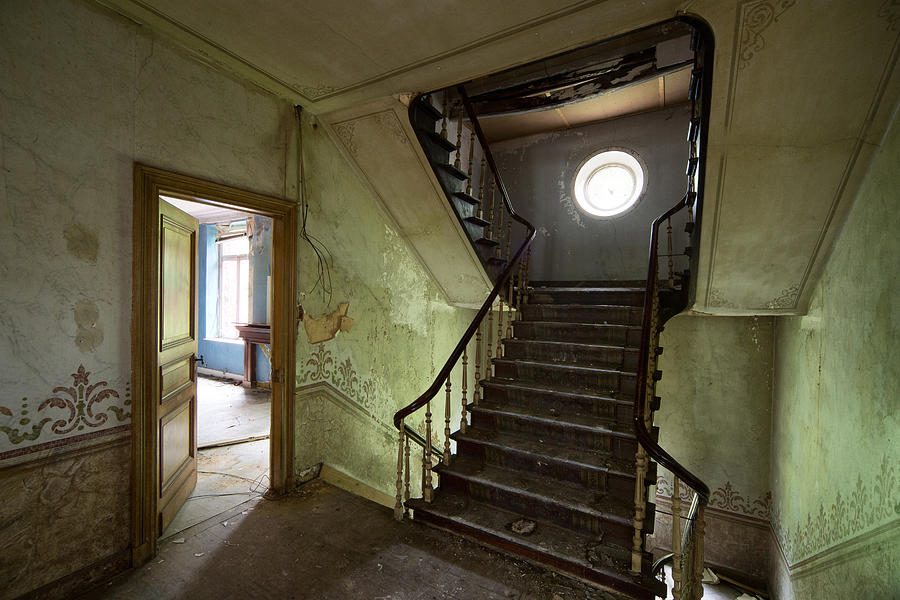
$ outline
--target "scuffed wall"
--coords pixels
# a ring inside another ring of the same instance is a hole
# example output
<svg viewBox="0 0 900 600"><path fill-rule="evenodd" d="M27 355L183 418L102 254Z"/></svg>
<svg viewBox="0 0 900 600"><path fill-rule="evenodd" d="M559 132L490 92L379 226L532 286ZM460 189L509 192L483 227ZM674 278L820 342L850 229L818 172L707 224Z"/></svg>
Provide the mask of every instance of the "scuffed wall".
<svg viewBox="0 0 900 600"><path fill-rule="evenodd" d="M772 471L773 493L773 523L778 547L773 558L772 579L779 599L828 597L883 598L900 597L900 487L898 481L900 458L900 370L895 348L900 337L900 192L900 122L895 115L815 290L807 316L778 319L776 330Z"/></svg>
<svg viewBox="0 0 900 600"><path fill-rule="evenodd" d="M650 222L679 201L686 191L685 165L688 157L687 130L691 112L689 106L685 105L551 133L532 135L491 145L516 210L538 228L531 260L531 275L534 280L590 280L641 279L646 277ZM589 216L578 208L572 188L577 171L582 162L597 152L609 148L626 148L636 153L646 170L646 193L633 209L617 217L603 219ZM683 228L687 214L683 211L672 218L676 252L682 251L688 240ZM680 270L687 267L687 258L676 258L676 268Z"/></svg>
<svg viewBox="0 0 900 600"><path fill-rule="evenodd" d="M115 452L104 454L101 467L67 457L86 444L101 444L130 432L130 324L131 312L133 165L135 161L266 193L284 194L287 140L294 134L291 106L215 72L155 38L144 29L86 2L62 0L9 0L0 11L0 275L0 365L0 469L7 470L2 483L4 511L0 520L0 598L17 596L128 547L129 502L119 487L82 498L85 485L113 473L126 490L130 458L127 443ZM23 556L16 528L26 522L41 551ZM70 486L64 510L50 511L62 486ZM79 540L78 552L53 538ZM112 518L116 527L86 527ZM40 469L27 469L27 461L42 461ZM35 515L52 513L52 518L36 519ZM14 570L5 561L18 560Z"/></svg>
<svg viewBox="0 0 900 600"><path fill-rule="evenodd" d="M769 472L770 461L772 360L774 323L771 317L713 317L682 314L668 321L659 341L664 350L658 367L664 374L656 389L662 405L653 423L660 428L659 444L707 484L711 494L707 518L706 559L708 563L737 572L756 581L765 580L768 554L768 523L770 515ZM657 502L665 512L672 493L672 475L660 467L657 489ZM655 538L662 546L669 547L671 520L663 513L658 514ZM690 500L685 489L681 497Z"/></svg>
<svg viewBox="0 0 900 600"><path fill-rule="evenodd" d="M307 243L301 239L301 290L305 293L304 310L314 318L334 311L342 302L349 302L348 316L354 319L352 329L320 344L310 344L303 330L299 335L297 356L296 461L298 471L323 462L393 497L395 490L398 436L391 422L394 413L424 393L475 314L472 310L451 307L383 212L374 197L323 130L304 120L302 135L309 210L308 233L321 241L331 254L330 279L333 290L331 297L323 294L314 254ZM453 432L459 423L461 374L458 367L453 377ZM434 407L434 431L443 435L444 397L442 390ZM425 411L419 411L410 424L421 430ZM416 448L413 452L412 466L417 481L418 466ZM412 494L419 495L414 482Z"/></svg>

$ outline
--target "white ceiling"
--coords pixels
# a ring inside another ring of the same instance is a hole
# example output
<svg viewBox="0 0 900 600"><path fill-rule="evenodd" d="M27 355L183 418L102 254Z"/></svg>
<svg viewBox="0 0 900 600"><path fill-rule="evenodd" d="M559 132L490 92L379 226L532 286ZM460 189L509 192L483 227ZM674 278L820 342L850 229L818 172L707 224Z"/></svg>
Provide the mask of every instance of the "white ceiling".
<svg viewBox="0 0 900 600"><path fill-rule="evenodd" d="M223 223L250 217L251 215L234 209L196 202L168 196L160 195L160 199L169 203L188 214L198 219L201 224L218 223Z"/></svg>

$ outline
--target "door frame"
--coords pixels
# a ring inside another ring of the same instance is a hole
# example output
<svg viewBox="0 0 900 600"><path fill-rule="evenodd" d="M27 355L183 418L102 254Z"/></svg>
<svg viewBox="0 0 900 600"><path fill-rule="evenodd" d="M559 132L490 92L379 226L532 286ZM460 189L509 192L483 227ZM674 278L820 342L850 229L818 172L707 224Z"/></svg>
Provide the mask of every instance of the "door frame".
<svg viewBox="0 0 900 600"><path fill-rule="evenodd" d="M159 195L163 194L211 205L233 207L272 219L272 314L274 323L271 332L272 390L270 439L270 492L280 495L293 487L295 365L297 324L294 307L296 296L298 203L292 201L252 192L136 163L134 169L132 318L131 329L132 456L131 475L131 537L133 567L142 564L155 555L160 533L157 529L157 505L155 481L158 476L157 454L159 445L154 398L159 384L157 357L158 333L158 313L159 244L158 233Z"/></svg>

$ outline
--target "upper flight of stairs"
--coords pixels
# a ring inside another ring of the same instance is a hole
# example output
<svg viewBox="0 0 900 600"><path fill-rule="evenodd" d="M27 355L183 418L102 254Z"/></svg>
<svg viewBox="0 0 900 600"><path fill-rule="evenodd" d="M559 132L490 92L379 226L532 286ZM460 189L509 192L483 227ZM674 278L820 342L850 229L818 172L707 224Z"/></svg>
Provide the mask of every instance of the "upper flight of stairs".
<svg viewBox="0 0 900 600"><path fill-rule="evenodd" d="M454 135L449 135L445 139L438 130L443 119L442 112L426 101L424 95L410 105L410 119L423 150L428 159L443 190L488 274L495 280L503 272L507 261L498 257L497 249L500 243L498 232L489 233L488 228L491 224L485 217L489 212L477 195L478 181L471 181L472 193L466 193L466 186L471 176L463 170L468 164L461 164L462 169L454 167L451 155L457 152ZM467 147L469 131L463 134L463 148ZM451 122L450 127L455 127L459 124ZM477 215L482 207L482 217Z"/></svg>
<svg viewBox="0 0 900 600"><path fill-rule="evenodd" d="M645 552L641 575L630 574L633 531L636 443L632 422L644 282L600 282L576 285L533 282L520 320L513 322L514 338L505 340L503 357L493 359L494 374L481 382L482 397L479 403L470 405L471 426L452 435L458 446L448 465L436 466L440 484L433 502L409 500L415 519L474 539L501 550L642 599L665 594L665 585L650 576L651 556ZM643 533L652 533L655 507L648 503ZM650 484L656 481L656 464L651 462L646 481Z"/></svg>

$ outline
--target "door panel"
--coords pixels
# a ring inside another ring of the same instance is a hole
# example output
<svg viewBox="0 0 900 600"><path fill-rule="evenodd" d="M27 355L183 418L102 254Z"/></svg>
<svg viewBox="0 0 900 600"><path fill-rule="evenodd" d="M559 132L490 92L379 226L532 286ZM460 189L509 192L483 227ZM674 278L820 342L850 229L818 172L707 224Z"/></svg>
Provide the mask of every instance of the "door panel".
<svg viewBox="0 0 900 600"><path fill-rule="evenodd" d="M166 528L195 486L197 477L196 397L197 387L195 361L197 350L197 258L199 225L196 219L160 199L159 206L159 313L158 318L159 346L158 351L159 379L156 407L158 446L157 466L159 475L157 481L158 535Z"/></svg>

